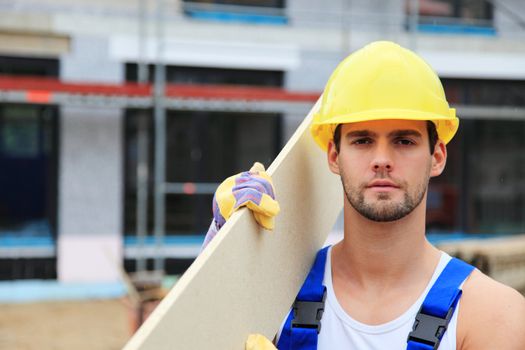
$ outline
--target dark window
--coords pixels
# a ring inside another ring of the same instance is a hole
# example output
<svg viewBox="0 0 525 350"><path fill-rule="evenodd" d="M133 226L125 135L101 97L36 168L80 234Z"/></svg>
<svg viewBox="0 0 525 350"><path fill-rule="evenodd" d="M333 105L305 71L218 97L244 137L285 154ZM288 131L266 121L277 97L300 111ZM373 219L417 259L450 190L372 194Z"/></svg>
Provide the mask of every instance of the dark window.
<svg viewBox="0 0 525 350"><path fill-rule="evenodd" d="M263 7L280 8L284 8L285 4L285 0L183 0L183 2L188 3L210 4L225 5L231 5L251 7Z"/></svg>
<svg viewBox="0 0 525 350"><path fill-rule="evenodd" d="M472 34L487 34L491 35L495 33L493 27L493 7L490 1L480 0L405 0L405 9L408 16L412 15L414 10L414 1L419 1L417 6L419 10L418 17L418 30L429 32L459 33Z"/></svg>
<svg viewBox="0 0 525 350"><path fill-rule="evenodd" d="M278 87L283 85L284 75L282 71L253 70L249 69L228 69L218 68L196 67L168 66L166 69L167 83L197 84L235 85ZM126 76L128 81L137 82L137 64L129 63L126 66ZM153 81L154 73L154 65L148 65L148 76L150 81Z"/></svg>
<svg viewBox="0 0 525 350"><path fill-rule="evenodd" d="M282 25L287 23L287 19L283 10L286 5L285 0L191 0L183 0L183 10L186 15L194 19L201 20L228 22L240 22L275 25Z"/></svg>
<svg viewBox="0 0 525 350"><path fill-rule="evenodd" d="M467 197L469 211L466 220L472 232L495 233L522 233L525 229L525 187L524 183L525 175L525 120L516 121L494 120L475 120L467 124L468 144L465 148L467 164L465 164Z"/></svg>
<svg viewBox="0 0 525 350"><path fill-rule="evenodd" d="M188 259L184 259L166 258L165 261L165 271L170 275L179 275L183 274L186 269L192 264L192 260ZM126 271L137 271L137 259L124 259L124 267ZM154 259L146 259L146 266L145 266L147 270L154 270L155 266L154 263Z"/></svg>
<svg viewBox="0 0 525 350"><path fill-rule="evenodd" d="M20 230L33 235L37 233L56 235L56 228L57 146L57 127L56 110L52 107L40 107L25 105L17 105L5 104L0 106L0 170L0 231Z"/></svg>
<svg viewBox="0 0 525 350"><path fill-rule="evenodd" d="M35 76L58 77L58 71L59 67L57 59L32 58L20 57L14 57L0 56L0 74L19 75Z"/></svg>
<svg viewBox="0 0 525 350"><path fill-rule="evenodd" d="M442 79L448 101L453 104L491 106L525 106L525 81L499 80L464 79Z"/></svg>
<svg viewBox="0 0 525 350"><path fill-rule="evenodd" d="M18 258L14 259L0 258L0 280L10 280L33 279L57 279L56 270L56 257L51 258Z"/></svg>
<svg viewBox="0 0 525 350"><path fill-rule="evenodd" d="M57 233L58 159L58 110L56 106L47 106L24 104L0 104L0 246L7 255L0 254L0 279L35 279L56 278L55 242ZM59 69L58 60L17 57L0 57L0 74L57 77Z"/></svg>
<svg viewBox="0 0 525 350"><path fill-rule="evenodd" d="M52 244L56 238L57 198L57 174L58 164L57 141L57 111L55 107L25 105L3 104L0 108L0 173L0 238L3 247L9 247L14 251L20 249L27 257L31 257L31 251L36 252L41 249L48 249L47 245ZM32 261L16 260L25 266L24 278L43 278L54 274L39 275L39 269L33 267ZM12 271L18 271L16 267Z"/></svg>
<svg viewBox="0 0 525 350"><path fill-rule="evenodd" d="M268 167L280 149L281 121L280 116L276 114L208 112L200 111L169 111L167 117L167 148L166 181L172 183L218 183L233 174L250 168L254 161L261 161ZM208 194L169 194L166 198L166 234L179 234L201 235L205 233L211 220L211 209L212 193ZM141 111L129 110L125 123L126 147L125 172L126 182L125 201L126 205L125 216L125 233L135 235L137 153L137 126ZM153 228L153 139L153 126L150 112L146 112L148 120L149 138L149 171L150 175L149 194L149 221L150 233Z"/></svg>
<svg viewBox="0 0 525 350"><path fill-rule="evenodd" d="M184 239L201 241L210 224L212 216L212 199L215 186L227 177L250 168L254 161L262 161L267 167L279 152L281 144L281 115L274 113L228 112L201 110L168 110L166 124L166 179L167 183L186 184L193 186L206 185L208 189L203 193L197 194L179 193L166 195L166 223L165 230L167 236L186 236ZM154 221L154 198L153 194L154 128L152 111L128 109L125 120L125 189L124 234L131 239L136 235L138 134L139 122L143 121L149 139L148 156L149 181L148 188L148 235L152 236ZM167 80L171 83L196 84L212 84L238 86L253 86L280 87L283 83L283 72L251 70L169 66L166 70ZM166 262L166 270L170 273L178 273L188 264L170 257ZM129 81L137 81L137 64L126 64L127 77ZM125 262L126 269L133 270L135 265L132 258ZM150 81L154 68L150 65Z"/></svg>
<svg viewBox="0 0 525 350"><path fill-rule="evenodd" d="M525 152L525 118L513 120L500 116L478 118L471 116L464 118L459 115L461 121L458 133L448 146L448 154L447 167L442 175L431 180L429 190L427 223L430 231L439 230L474 233L505 234L523 232L525 228ZM458 106L501 106L514 107L523 109L525 100L523 91L525 81L517 81L442 79L449 101Z"/></svg>

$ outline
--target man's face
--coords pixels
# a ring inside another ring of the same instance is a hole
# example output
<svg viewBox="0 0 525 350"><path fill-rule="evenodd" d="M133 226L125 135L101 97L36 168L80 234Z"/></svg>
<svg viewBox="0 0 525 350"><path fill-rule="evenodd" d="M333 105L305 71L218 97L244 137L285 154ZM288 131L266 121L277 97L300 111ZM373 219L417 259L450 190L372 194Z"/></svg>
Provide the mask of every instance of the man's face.
<svg viewBox="0 0 525 350"><path fill-rule="evenodd" d="M428 135L425 121L391 120L376 121L342 124L340 147L338 154L333 143L329 145L328 155L330 168L335 173L340 175L348 202L361 215L373 221L380 222L388 222L400 219L411 213L423 200L426 194L429 178L441 174L446 161L446 148L442 142L438 141L434 154L430 155Z"/></svg>

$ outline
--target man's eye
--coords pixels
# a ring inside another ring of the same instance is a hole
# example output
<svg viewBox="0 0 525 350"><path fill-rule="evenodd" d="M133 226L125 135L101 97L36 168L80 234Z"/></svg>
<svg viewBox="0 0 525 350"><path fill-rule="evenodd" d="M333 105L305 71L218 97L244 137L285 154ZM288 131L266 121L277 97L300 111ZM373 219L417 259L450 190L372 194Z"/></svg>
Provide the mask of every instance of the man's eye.
<svg viewBox="0 0 525 350"><path fill-rule="evenodd" d="M412 141L413 140L403 138L395 140L395 143L400 145L404 145L409 146L407 145L412 145L416 144Z"/></svg>
<svg viewBox="0 0 525 350"><path fill-rule="evenodd" d="M357 139L353 141L352 140L352 144L359 145L364 145L372 143L372 140L369 138L359 138L361 139Z"/></svg>

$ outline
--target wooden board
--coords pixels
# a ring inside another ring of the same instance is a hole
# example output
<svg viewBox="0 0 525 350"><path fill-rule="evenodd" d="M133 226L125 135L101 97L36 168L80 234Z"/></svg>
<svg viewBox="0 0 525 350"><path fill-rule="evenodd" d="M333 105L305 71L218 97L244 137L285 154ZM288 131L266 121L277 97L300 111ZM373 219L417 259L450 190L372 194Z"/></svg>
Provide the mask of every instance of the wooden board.
<svg viewBox="0 0 525 350"><path fill-rule="evenodd" d="M315 144L308 129L312 117L310 113L268 169L268 173L272 176L281 210L276 219L274 232L267 232L259 227L248 210L244 209L234 214L207 248L194 262L149 318L126 345L125 350L200 349L242 350L249 333L260 333L272 339L277 332L312 264L317 250L321 247L341 210L343 201L340 179L328 171L326 156Z"/></svg>

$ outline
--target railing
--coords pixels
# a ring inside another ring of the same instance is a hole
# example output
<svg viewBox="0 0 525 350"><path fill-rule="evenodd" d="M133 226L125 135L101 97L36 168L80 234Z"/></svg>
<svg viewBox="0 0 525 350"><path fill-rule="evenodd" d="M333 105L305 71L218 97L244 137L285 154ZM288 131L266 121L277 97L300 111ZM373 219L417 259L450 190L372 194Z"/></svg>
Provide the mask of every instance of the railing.
<svg viewBox="0 0 525 350"><path fill-rule="evenodd" d="M502 283L503 283L523 292L525 291L525 235L519 235L490 239L474 239L438 244L439 248L472 264L488 275Z"/></svg>

